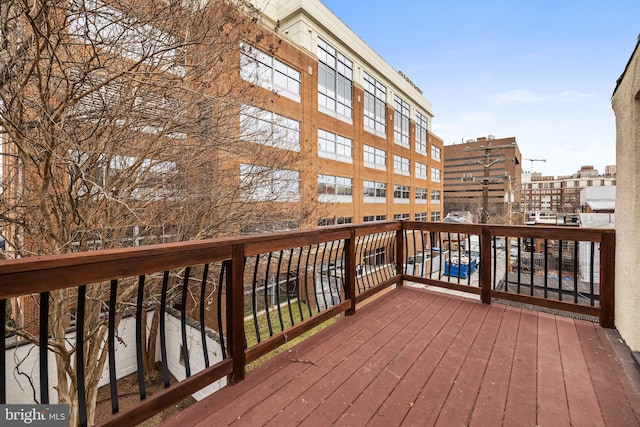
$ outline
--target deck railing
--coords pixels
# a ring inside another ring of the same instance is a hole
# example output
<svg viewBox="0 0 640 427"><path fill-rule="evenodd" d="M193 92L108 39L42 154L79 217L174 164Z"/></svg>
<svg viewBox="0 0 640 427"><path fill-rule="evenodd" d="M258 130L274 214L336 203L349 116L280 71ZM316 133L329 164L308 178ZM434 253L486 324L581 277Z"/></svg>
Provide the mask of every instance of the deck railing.
<svg viewBox="0 0 640 427"><path fill-rule="evenodd" d="M614 231L551 227L517 227L398 221L249 236L12 260L0 262L0 311L5 317L5 327L0 338L0 403L49 403L57 400L54 390L57 366L53 355L64 346L74 358L73 382L77 385L75 408L79 424L126 425L138 423L191 395L203 395L223 385L243 380L247 364L337 315L353 315L359 303L390 287L410 283L442 287L478 295L486 304L496 298L598 317L602 326L613 327L613 277L615 253ZM98 385L109 388L111 417L94 420L91 409L96 367L102 359L104 377ZM140 403L121 410L118 378L136 374ZM148 397L146 374L155 369L149 358L160 365L165 389ZM55 336L61 322L65 323L63 337ZM26 390L30 400L20 400L19 389ZM28 380L15 373L33 372Z"/></svg>

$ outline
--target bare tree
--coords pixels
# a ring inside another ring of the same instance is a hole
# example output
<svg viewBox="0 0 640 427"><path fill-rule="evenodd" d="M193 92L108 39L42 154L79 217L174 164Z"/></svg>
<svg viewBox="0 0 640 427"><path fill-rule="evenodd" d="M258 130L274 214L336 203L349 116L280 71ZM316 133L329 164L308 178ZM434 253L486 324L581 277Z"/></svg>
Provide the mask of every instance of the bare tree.
<svg viewBox="0 0 640 427"><path fill-rule="evenodd" d="M0 9L0 134L2 138L2 191L0 217L8 254L19 257L218 236L252 229L247 223L284 223L295 227L313 210L312 202L301 203L300 173L303 154L289 135L297 131L287 118L266 113L267 98L246 80L262 78L257 67L255 75L240 76L240 58L250 62L256 53L242 43L265 45L264 34L257 24L259 13L240 0L213 1L119 0L3 0ZM73 360L74 348L65 347L65 330L69 324L67 291L55 291L50 295L51 350L56 353L59 402L72 405L72 423L77 422ZM105 325L100 319L104 286L92 286L88 295L86 357L98 362L87 371L89 423L93 422L97 383L106 362ZM27 325L16 325L23 336L34 339ZM263 49L272 55L276 48L267 44ZM135 297L125 293L120 298L125 301Z"/></svg>

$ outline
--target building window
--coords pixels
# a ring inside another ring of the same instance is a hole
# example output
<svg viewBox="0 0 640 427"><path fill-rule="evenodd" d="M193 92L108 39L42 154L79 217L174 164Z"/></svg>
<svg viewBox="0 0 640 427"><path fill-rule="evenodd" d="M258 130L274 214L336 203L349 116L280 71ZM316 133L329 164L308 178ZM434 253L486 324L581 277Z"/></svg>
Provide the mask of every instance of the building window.
<svg viewBox="0 0 640 427"><path fill-rule="evenodd" d="M427 166L424 164L417 162L416 163L416 177L418 178L427 179Z"/></svg>
<svg viewBox="0 0 640 427"><path fill-rule="evenodd" d="M407 147L410 147L409 138L409 126L410 108L408 103L396 95L394 95L394 143Z"/></svg>
<svg viewBox="0 0 640 427"><path fill-rule="evenodd" d="M427 197L427 189L425 188L416 188L415 191L415 202L418 203L422 203L420 204L426 203Z"/></svg>
<svg viewBox="0 0 640 427"><path fill-rule="evenodd" d="M245 201L254 202L300 202L300 171L276 169L257 165L240 164L240 179L241 199Z"/></svg>
<svg viewBox="0 0 640 427"><path fill-rule="evenodd" d="M138 61L151 66L158 70L165 71L180 76L185 76L184 58L184 50L175 47L182 44L176 36L145 23L138 21L133 15L111 7L98 0L71 0L69 15L69 34L73 37L79 39L88 44L96 44L114 54L134 61Z"/></svg>
<svg viewBox="0 0 640 427"><path fill-rule="evenodd" d="M416 151L422 154L427 154L427 147L428 141L427 137L428 133L428 121L427 117L420 113L416 111Z"/></svg>
<svg viewBox="0 0 640 427"><path fill-rule="evenodd" d="M431 203L435 203L439 204L441 199L441 192L438 190L431 190Z"/></svg>
<svg viewBox="0 0 640 427"><path fill-rule="evenodd" d="M386 215L374 215L370 216L364 216L363 218L363 222L367 222L384 221L386 220Z"/></svg>
<svg viewBox="0 0 640 427"><path fill-rule="evenodd" d="M352 202L352 178L339 177L326 175L318 175L318 200L321 202Z"/></svg>
<svg viewBox="0 0 640 427"><path fill-rule="evenodd" d="M245 43L241 43L240 75L244 80L258 85L268 90L286 97L295 101L300 102L300 72L282 62L270 55Z"/></svg>
<svg viewBox="0 0 640 427"><path fill-rule="evenodd" d="M421 212L419 213L415 213L415 220L418 221L427 221L427 213L425 212Z"/></svg>
<svg viewBox="0 0 640 427"><path fill-rule="evenodd" d="M394 172L397 174L406 175L406 176L410 175L410 163L409 159L402 157L398 155L394 155Z"/></svg>
<svg viewBox="0 0 640 427"><path fill-rule="evenodd" d="M375 266L381 266L385 265L386 253L386 247L380 247L382 248L377 248L370 251L365 251L363 258L364 265Z"/></svg>
<svg viewBox="0 0 640 427"><path fill-rule="evenodd" d="M318 98L319 110L330 115L351 123L352 119L352 91L353 63L333 47L318 37Z"/></svg>
<svg viewBox="0 0 640 427"><path fill-rule="evenodd" d="M394 220L409 220L410 218L410 214L408 213L403 213L401 214L394 214Z"/></svg>
<svg viewBox="0 0 640 427"><path fill-rule="evenodd" d="M320 219L318 222L318 227L337 225L352 224L352 218L350 217L345 217L339 218L333 217L335 218L330 218Z"/></svg>
<svg viewBox="0 0 640 427"><path fill-rule="evenodd" d="M441 159L441 150L439 147L432 145L431 148L431 158L437 161L440 161Z"/></svg>
<svg viewBox="0 0 640 427"><path fill-rule="evenodd" d="M394 203L409 203L410 193L410 191L409 186L399 185L394 185Z"/></svg>
<svg viewBox="0 0 640 427"><path fill-rule="evenodd" d="M431 221L434 222L440 221L441 216L440 212L431 212Z"/></svg>
<svg viewBox="0 0 640 427"><path fill-rule="evenodd" d="M386 203L386 183L369 181L364 181L364 203Z"/></svg>
<svg viewBox="0 0 640 427"><path fill-rule="evenodd" d="M386 87L371 76L365 72L364 75L364 129L381 137L386 137Z"/></svg>
<svg viewBox="0 0 640 427"><path fill-rule="evenodd" d="M440 170L436 168L432 168L431 171L431 180L434 182L440 182Z"/></svg>
<svg viewBox="0 0 640 427"><path fill-rule="evenodd" d="M332 159L348 163L352 163L352 140L318 128L318 156L320 157Z"/></svg>
<svg viewBox="0 0 640 427"><path fill-rule="evenodd" d="M386 170L386 151L370 146L364 144L364 166L380 170Z"/></svg>
<svg viewBox="0 0 640 427"><path fill-rule="evenodd" d="M240 127L241 125L240 134L241 139L252 142L287 150L300 152L300 122L280 115L275 113L252 106L243 104L241 108Z"/></svg>

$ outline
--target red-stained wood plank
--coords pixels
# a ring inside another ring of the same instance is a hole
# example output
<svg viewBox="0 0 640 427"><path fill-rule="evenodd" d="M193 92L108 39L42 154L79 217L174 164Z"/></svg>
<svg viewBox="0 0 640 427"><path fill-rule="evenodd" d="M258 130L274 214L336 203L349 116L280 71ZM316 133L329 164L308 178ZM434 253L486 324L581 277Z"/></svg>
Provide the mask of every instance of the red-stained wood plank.
<svg viewBox="0 0 640 427"><path fill-rule="evenodd" d="M345 408L341 405L346 401L353 401L356 390L362 390L391 359L399 347L403 347L414 335L418 325L426 320L423 308L430 306L421 299L395 321L399 329L388 336L385 331L377 333L376 338L383 337L387 341L372 340L360 347L349 358L342 361L337 365L313 386L300 395L292 404L270 421L267 425L277 426L298 424L304 420L306 425L315 425L326 425L331 417L337 412L338 417ZM317 409L317 413L312 413Z"/></svg>
<svg viewBox="0 0 640 427"><path fill-rule="evenodd" d="M264 394L259 402L249 404L241 400L237 401L230 413L236 414L235 418L221 413L220 422L224 425L230 424L234 420L242 425L263 425L269 420L283 411L293 402L298 402L297 398L306 390L333 369L336 369L341 361L357 355L357 350L364 346L370 351L382 342L386 342L389 338L400 331L403 326L395 323L396 319L412 306L416 305L417 299L406 300L386 316L380 317L370 322L357 334L344 341L338 340L339 346L332 350L320 352L316 349L306 353L302 351L293 353L293 357L314 363L303 363L306 368L303 374L297 376L281 388L277 394ZM284 400L281 396L286 396L288 400Z"/></svg>
<svg viewBox="0 0 640 427"><path fill-rule="evenodd" d="M537 384L538 416L537 421L539 425L570 426L569 411L563 375L563 367L556 325L556 316L540 312L538 316L538 355Z"/></svg>
<svg viewBox="0 0 640 427"><path fill-rule="evenodd" d="M499 305L492 305L479 333L464 361L458 375L455 379L451 391L447 397L435 425L446 427L454 425L468 425L485 372L505 313L505 306Z"/></svg>
<svg viewBox="0 0 640 427"><path fill-rule="evenodd" d="M520 320L513 361L511 377L508 390L504 419L504 425L523 426L531 426L536 425L537 385L537 312L523 310Z"/></svg>
<svg viewBox="0 0 640 427"><path fill-rule="evenodd" d="M484 374L483 381L473 411L470 422L470 426L497 426L502 424L513 362L514 352L522 309L513 307L507 306L492 352L487 363L488 365Z"/></svg>
<svg viewBox="0 0 640 427"><path fill-rule="evenodd" d="M401 332L390 340L385 346L380 348L370 359L357 370L352 373L350 377L335 390L302 421L304 426L324 426L328 424L347 422L348 416L344 413L362 393L400 353L405 347L415 340L416 336L420 331L433 317L434 313L441 308L448 299L444 295L424 306L424 309L417 313L410 322L408 322ZM353 420L348 420L350 425Z"/></svg>
<svg viewBox="0 0 640 427"><path fill-rule="evenodd" d="M591 380L593 384L598 403L606 425L611 426L640 426L640 396L631 389L629 382L618 361L611 345L603 330L596 324L585 322L576 322L576 328Z"/></svg>
<svg viewBox="0 0 640 427"><path fill-rule="evenodd" d="M180 427L196 425L211 414L216 414L210 418L217 424L222 412L227 417L233 414L233 419L240 415L233 412L238 410L232 406L239 400L249 405L257 403L265 399L264 394L271 395L273 390L277 390L290 381L292 376L297 377L296 373L308 369L309 365L302 363L294 363L284 354L283 357L277 357L267 362L237 385L225 388L223 393L219 392L206 398L167 421L166 427ZM411 294L396 293L387 300L383 299L374 300L359 310L359 315L353 316L344 327L333 329L331 331L323 330L304 341L304 346L297 346L295 351L310 352L316 349L316 355L329 353L339 347L342 341L346 341L359 334L371 321L366 315L367 312L375 312L381 319L412 304ZM211 421L205 420L205 425Z"/></svg>
<svg viewBox="0 0 640 427"><path fill-rule="evenodd" d="M410 408L408 413L403 422L409 425L433 425L437 419L443 406L450 394L465 359L477 338L481 327L483 326L490 309L490 305L480 304L475 306L457 336L448 348L418 397Z"/></svg>
<svg viewBox="0 0 640 427"><path fill-rule="evenodd" d="M392 426L404 418L419 397L425 385L437 367L447 348L451 345L475 307L480 309L482 305L475 301L465 300L458 307L445 326L432 341L428 347L415 359L412 366L375 414L369 421L369 425Z"/></svg>
<svg viewBox="0 0 640 427"><path fill-rule="evenodd" d="M244 381L220 391L187 409L162 426L261 425L432 425L566 425L569 413L571 425L640 426L640 394L636 392L617 358L606 333L596 324L494 303L488 306L473 300L403 286L386 294L291 349L248 374Z"/></svg>
<svg viewBox="0 0 640 427"><path fill-rule="evenodd" d="M364 425L373 417L386 399L393 391L399 382L405 378L407 372L431 342L441 331L460 305L462 301L458 298L447 296L442 306L438 307L433 316L421 329L412 341L404 348L400 350L396 356L378 376L357 398L346 411L341 414L341 421L348 425Z"/></svg>
<svg viewBox="0 0 640 427"><path fill-rule="evenodd" d="M587 426L598 426L605 425L599 406L592 403L597 400L584 355L577 333L573 319L557 316L556 322L563 367L563 375L566 388L570 416L572 425Z"/></svg>

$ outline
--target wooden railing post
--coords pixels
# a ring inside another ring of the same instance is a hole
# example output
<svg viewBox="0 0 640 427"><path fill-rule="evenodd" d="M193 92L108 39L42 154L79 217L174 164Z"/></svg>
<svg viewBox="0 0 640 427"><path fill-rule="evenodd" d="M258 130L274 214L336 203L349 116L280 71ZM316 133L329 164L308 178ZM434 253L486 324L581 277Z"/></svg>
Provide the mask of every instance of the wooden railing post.
<svg viewBox="0 0 640 427"><path fill-rule="evenodd" d="M401 222L401 228L396 231L396 255L395 259L396 265L396 275L401 276L404 274L404 224L405 223ZM398 284L398 286L403 286L403 281L401 280Z"/></svg>
<svg viewBox="0 0 640 427"><path fill-rule="evenodd" d="M480 279L481 291L481 301L486 304L491 304L491 287L492 279L491 256L491 228L486 225L482 225L482 229L480 239L480 271L481 275Z"/></svg>
<svg viewBox="0 0 640 427"><path fill-rule="evenodd" d="M616 245L615 238L615 233L603 233L600 245L600 317L599 322L602 327L607 328L615 328L615 249Z"/></svg>
<svg viewBox="0 0 640 427"><path fill-rule="evenodd" d="M229 352L233 363L233 372L229 381L233 384L243 380L245 375L245 369L244 326L244 294L243 290L244 266L244 245L236 245L232 247L232 257L230 271L230 280L227 280L227 317L228 321L227 328Z"/></svg>
<svg viewBox="0 0 640 427"><path fill-rule="evenodd" d="M355 254L356 250L356 241L355 230L353 227L350 231L350 236L345 243L345 256L346 260L345 273L346 277L345 288L345 297L350 300L351 306L346 312L346 315L353 315L356 311L356 289L355 285L356 265L356 258Z"/></svg>

